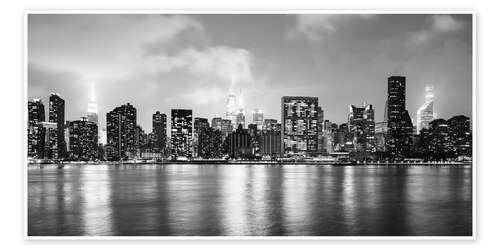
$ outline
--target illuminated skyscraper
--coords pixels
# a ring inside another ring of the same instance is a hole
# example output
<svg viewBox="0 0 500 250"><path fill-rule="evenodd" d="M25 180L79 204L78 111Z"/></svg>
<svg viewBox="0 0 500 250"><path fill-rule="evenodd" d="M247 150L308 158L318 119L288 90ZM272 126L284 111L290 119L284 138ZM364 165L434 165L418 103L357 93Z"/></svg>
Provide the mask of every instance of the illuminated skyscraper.
<svg viewBox="0 0 500 250"><path fill-rule="evenodd" d="M238 127L240 124L244 129L245 127L245 114L243 109L241 108L239 108L236 114L236 126Z"/></svg>
<svg viewBox="0 0 500 250"><path fill-rule="evenodd" d="M135 157L137 142L136 144L137 115L137 111L135 107L128 103L116 108L106 114L107 148L107 156L108 160L120 160Z"/></svg>
<svg viewBox="0 0 500 250"><path fill-rule="evenodd" d="M66 153L66 148L64 134L65 112L65 101L61 98L59 94L55 93L52 93L49 98L49 122L57 123L57 128L55 133L50 135L49 142L49 146L51 149L52 154L52 158L56 159L60 159L65 157Z"/></svg>
<svg viewBox="0 0 500 250"><path fill-rule="evenodd" d="M84 117L80 120L69 122L69 149L71 159L84 160L92 160L97 158L98 148L98 132L97 123L89 121Z"/></svg>
<svg viewBox="0 0 500 250"><path fill-rule="evenodd" d="M425 102L417 111L417 133L420 133L420 130L428 128L431 121L435 119L435 114L433 110L433 100L434 102L433 86L426 86L425 89L426 92L425 97Z"/></svg>
<svg viewBox="0 0 500 250"><path fill-rule="evenodd" d="M282 143L283 147L281 148L283 156L295 154L306 155L316 154L318 150L318 109L318 97L285 96L281 100L281 109L282 123L281 127Z"/></svg>
<svg viewBox="0 0 500 250"><path fill-rule="evenodd" d="M154 137L154 145L155 151L159 153L163 153L164 152L166 148L167 132L167 115L159 112L158 110L152 117L152 130Z"/></svg>
<svg viewBox="0 0 500 250"><path fill-rule="evenodd" d="M233 126L233 127L237 127L236 124L237 107L236 104L236 96L233 94L229 94L227 98L226 105L226 113L225 115L226 119L230 120Z"/></svg>
<svg viewBox="0 0 500 250"><path fill-rule="evenodd" d="M28 134L27 132L28 140L28 157L44 158L44 133L42 124L45 120L45 111L43 103L40 99L36 99L28 102Z"/></svg>
<svg viewBox="0 0 500 250"><path fill-rule="evenodd" d="M412 134L412 129L411 120L406 109L406 77L402 76L392 76L388 78L388 88L387 111L388 118L387 122L388 132L386 140L386 146L391 158L400 158L404 157L403 153L409 151L409 141Z"/></svg>
<svg viewBox="0 0 500 250"><path fill-rule="evenodd" d="M253 123L257 125L257 129L262 131L264 123L264 119L263 110L259 108L255 108L257 109L254 109L252 114L253 118Z"/></svg>
<svg viewBox="0 0 500 250"><path fill-rule="evenodd" d="M175 158L183 157L190 158L193 156L192 151L193 123L192 110L188 109L171 109L171 134L172 156Z"/></svg>
<svg viewBox="0 0 500 250"><path fill-rule="evenodd" d="M87 120L91 122L94 122L97 126L98 122L98 108L96 100L95 89L95 87L93 83L91 85L90 98L87 109Z"/></svg>

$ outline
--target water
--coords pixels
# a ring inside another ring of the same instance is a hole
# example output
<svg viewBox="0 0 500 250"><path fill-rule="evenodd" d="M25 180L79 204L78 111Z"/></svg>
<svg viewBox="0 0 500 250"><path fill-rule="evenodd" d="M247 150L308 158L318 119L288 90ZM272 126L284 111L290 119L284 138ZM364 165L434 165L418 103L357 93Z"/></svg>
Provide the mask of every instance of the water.
<svg viewBox="0 0 500 250"><path fill-rule="evenodd" d="M173 235L177 236L228 235L242 236L247 235L341 236L346 235L369 236L468 236L472 234L472 169L468 167L433 167L429 166L393 167L360 166L352 167L325 166L203 165L93 165L89 166L67 165L62 169L46 165L42 168L37 166L28 168L28 235L79 235L90 236L95 235L146 236Z"/></svg>

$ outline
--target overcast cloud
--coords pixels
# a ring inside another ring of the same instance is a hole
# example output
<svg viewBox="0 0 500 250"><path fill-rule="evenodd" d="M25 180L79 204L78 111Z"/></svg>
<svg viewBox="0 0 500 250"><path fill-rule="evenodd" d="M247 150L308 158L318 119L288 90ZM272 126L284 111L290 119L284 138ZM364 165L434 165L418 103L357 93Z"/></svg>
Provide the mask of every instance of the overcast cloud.
<svg viewBox="0 0 500 250"><path fill-rule="evenodd" d="M69 121L85 115L91 82L96 85L100 125L105 125L105 113L117 106L129 102L138 108L138 122L147 131L151 131L151 116L157 110L169 114L171 108L193 108L195 116L210 118L224 115L225 98L230 89L243 92L247 120L251 119L251 109L264 108L265 118L280 118L280 98L284 95L303 95L318 96L325 113L325 118L337 123L346 122L349 104L361 105L363 101L374 104L377 121L382 120L387 88L387 78L391 75L407 75L407 108L414 119L417 108L424 102L424 86L432 83L435 87L435 108L438 116L446 118L459 114L472 115L472 15L73 15L30 14L28 21L28 98L42 98L47 104L50 92L59 92L66 101L66 116Z"/></svg>

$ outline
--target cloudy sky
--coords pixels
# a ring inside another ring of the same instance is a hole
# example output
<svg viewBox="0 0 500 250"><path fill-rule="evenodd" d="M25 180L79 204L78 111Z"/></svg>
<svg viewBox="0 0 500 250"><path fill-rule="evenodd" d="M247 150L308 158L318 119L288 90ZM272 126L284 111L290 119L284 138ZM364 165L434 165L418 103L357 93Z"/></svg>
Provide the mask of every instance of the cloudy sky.
<svg viewBox="0 0 500 250"><path fill-rule="evenodd" d="M325 118L337 123L346 122L349 104L361 105L364 101L374 104L377 122L382 120L384 104L387 97L387 78L391 75L403 75L407 77L407 107L414 120L417 108L424 102L424 86L432 83L435 87L435 110L439 117L447 118L459 114L472 115L472 15L213 15L105 15L69 14L62 15L30 14L28 20L28 98L42 98L47 105L50 92L59 92L66 101L66 120L73 120L85 115L90 93L90 85L95 84L101 126L105 124L105 113L128 101L138 109L138 123L147 131L151 131L151 116L157 110L169 114L171 108L189 108L194 110L194 115L209 118L224 115L226 97L231 88L243 93L247 122L251 117L251 109L264 108L265 118L280 119L280 97L286 95L317 96L325 112Z"/></svg>

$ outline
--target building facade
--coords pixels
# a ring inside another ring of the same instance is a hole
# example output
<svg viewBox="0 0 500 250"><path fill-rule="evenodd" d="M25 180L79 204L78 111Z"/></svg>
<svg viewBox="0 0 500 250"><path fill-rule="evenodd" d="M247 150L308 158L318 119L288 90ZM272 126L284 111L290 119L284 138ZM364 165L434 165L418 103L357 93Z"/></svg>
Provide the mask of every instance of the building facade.
<svg viewBox="0 0 500 250"><path fill-rule="evenodd" d="M421 132L419 131L423 129L429 127L429 123L433 120L435 119L434 107L434 99L433 86L426 86L425 89L426 92L425 97L425 102L417 111L417 134Z"/></svg>
<svg viewBox="0 0 500 250"><path fill-rule="evenodd" d="M408 132L408 128L411 123L411 119L407 119L409 116L406 107L406 78L403 76L392 76L388 78L387 117L387 123L388 131L386 139L386 147L390 158L404 158L404 152L408 152L408 142L411 138L413 128L413 124Z"/></svg>
<svg viewBox="0 0 500 250"><path fill-rule="evenodd" d="M39 99L35 99L28 102L28 112L27 137L28 141L27 146L27 153L29 158L44 158L44 153L45 141L44 134L42 122L45 122L45 110L43 102Z"/></svg>
<svg viewBox="0 0 500 250"><path fill-rule="evenodd" d="M189 158L193 157L192 139L193 137L193 123L192 110L188 109L171 109L171 153L172 157L176 159L181 158Z"/></svg>
<svg viewBox="0 0 500 250"><path fill-rule="evenodd" d="M282 141L282 156L299 155L305 156L308 155L315 155L318 151L318 133L319 129L318 122L318 111L319 109L317 97L289 96L284 96L281 100L281 107L282 125L281 129Z"/></svg>
<svg viewBox="0 0 500 250"><path fill-rule="evenodd" d="M167 133L167 115L158 111L156 111L152 116L152 131L154 138L154 148L156 152L160 153L164 153L166 149Z"/></svg>
<svg viewBox="0 0 500 250"><path fill-rule="evenodd" d="M108 160L124 160L134 158L136 154L136 144L137 110L133 105L128 103L116 108L106 114L106 123L107 139L106 156Z"/></svg>
<svg viewBox="0 0 500 250"><path fill-rule="evenodd" d="M51 149L52 154L52 158L57 159L62 159L66 157L66 145L64 132L65 122L65 103L64 99L62 99L60 95L56 93L52 93L49 98L49 121L57 124L56 134L50 134L49 145Z"/></svg>
<svg viewBox="0 0 500 250"><path fill-rule="evenodd" d="M74 121L69 122L69 153L71 159L76 160L93 160L97 159L98 155L98 128L96 123L89 120L85 117L80 120Z"/></svg>

